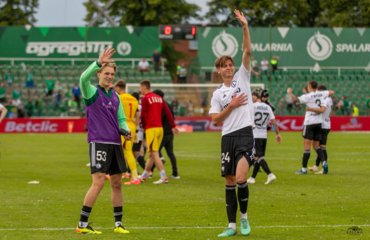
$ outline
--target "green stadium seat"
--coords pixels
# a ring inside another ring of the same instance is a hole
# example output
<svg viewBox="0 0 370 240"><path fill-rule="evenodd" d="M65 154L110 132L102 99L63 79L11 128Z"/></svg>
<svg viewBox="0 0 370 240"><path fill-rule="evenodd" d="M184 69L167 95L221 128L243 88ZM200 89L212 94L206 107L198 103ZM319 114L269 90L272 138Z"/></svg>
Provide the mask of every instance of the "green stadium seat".
<svg viewBox="0 0 370 240"><path fill-rule="evenodd" d="M301 71L302 73L302 75L309 76L307 75L311 75L311 73L309 69L305 69Z"/></svg>

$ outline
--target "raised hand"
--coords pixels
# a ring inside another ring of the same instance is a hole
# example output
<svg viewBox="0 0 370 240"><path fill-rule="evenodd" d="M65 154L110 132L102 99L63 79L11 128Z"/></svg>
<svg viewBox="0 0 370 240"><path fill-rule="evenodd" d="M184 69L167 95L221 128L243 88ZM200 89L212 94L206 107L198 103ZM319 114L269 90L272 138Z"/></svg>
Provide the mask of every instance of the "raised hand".
<svg viewBox="0 0 370 240"><path fill-rule="evenodd" d="M103 52L100 56L99 58L100 64L114 62L114 60L110 60L110 59L116 52L113 48L109 47L109 49L105 48Z"/></svg>
<svg viewBox="0 0 370 240"><path fill-rule="evenodd" d="M230 105L232 108L236 108L240 106L248 104L248 96L243 93L238 96L237 97L237 93L234 94L236 95L234 95L230 104Z"/></svg>
<svg viewBox="0 0 370 240"><path fill-rule="evenodd" d="M248 21L247 20L244 16L244 14L240 12L241 11L235 9L234 12L236 16L236 18L240 21L242 25L246 25L246 26L248 25Z"/></svg>

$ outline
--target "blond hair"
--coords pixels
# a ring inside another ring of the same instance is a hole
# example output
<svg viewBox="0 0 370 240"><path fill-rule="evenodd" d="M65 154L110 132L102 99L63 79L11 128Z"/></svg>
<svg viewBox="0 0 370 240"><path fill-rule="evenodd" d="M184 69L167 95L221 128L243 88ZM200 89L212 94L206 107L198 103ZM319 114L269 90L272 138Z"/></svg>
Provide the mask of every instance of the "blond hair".
<svg viewBox="0 0 370 240"><path fill-rule="evenodd" d="M97 72L97 73L101 73L102 70L106 67L112 67L114 70L115 73L117 71L117 67L115 63L103 63L101 67Z"/></svg>

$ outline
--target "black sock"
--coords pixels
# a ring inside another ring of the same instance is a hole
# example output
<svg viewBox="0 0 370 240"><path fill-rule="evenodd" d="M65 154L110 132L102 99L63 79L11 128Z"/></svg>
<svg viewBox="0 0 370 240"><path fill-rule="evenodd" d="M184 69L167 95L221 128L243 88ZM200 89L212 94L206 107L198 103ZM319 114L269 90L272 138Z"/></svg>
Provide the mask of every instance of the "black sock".
<svg viewBox="0 0 370 240"><path fill-rule="evenodd" d="M90 215L92 208L87 206L83 206L81 212L80 218L79 227L87 227L88 219Z"/></svg>
<svg viewBox="0 0 370 240"><path fill-rule="evenodd" d="M121 225L122 225L122 217L123 213L122 210L122 206L120 207L114 207L114 211L115 223L115 227L117 227Z"/></svg>
<svg viewBox="0 0 370 240"><path fill-rule="evenodd" d="M239 184L237 182L238 190L238 196L240 212L243 214L245 214L247 211L248 203L249 193L249 189L247 183L248 182L246 182Z"/></svg>
<svg viewBox="0 0 370 240"><path fill-rule="evenodd" d="M258 163L266 173L267 175L271 174L271 172L266 161L265 161L263 157L261 157L257 160L258 162Z"/></svg>
<svg viewBox="0 0 370 240"><path fill-rule="evenodd" d="M136 159L139 164L142 168L144 171L145 169L145 165L146 163L143 156L139 155L137 155Z"/></svg>
<svg viewBox="0 0 370 240"><path fill-rule="evenodd" d="M319 156L318 155L316 161L315 166L319 167L321 161L320 160Z"/></svg>
<svg viewBox="0 0 370 240"><path fill-rule="evenodd" d="M326 147L322 148L321 149L324 155L325 161L329 160L328 159L326 148Z"/></svg>
<svg viewBox="0 0 370 240"><path fill-rule="evenodd" d="M255 162L254 165L253 169L252 178L256 178L257 175L260 168L260 166L258 162Z"/></svg>
<svg viewBox="0 0 370 240"><path fill-rule="evenodd" d="M302 164L303 168L307 168L307 164L310 157L310 150L305 150L303 155Z"/></svg>
<svg viewBox="0 0 370 240"><path fill-rule="evenodd" d="M238 206L236 194L236 186L227 186L227 185L225 186L226 192L226 207L229 223L236 223L236 215Z"/></svg>
<svg viewBox="0 0 370 240"><path fill-rule="evenodd" d="M317 152L318 156L319 157L321 162L323 163L325 160L324 154L321 148L319 147L318 147L314 150Z"/></svg>

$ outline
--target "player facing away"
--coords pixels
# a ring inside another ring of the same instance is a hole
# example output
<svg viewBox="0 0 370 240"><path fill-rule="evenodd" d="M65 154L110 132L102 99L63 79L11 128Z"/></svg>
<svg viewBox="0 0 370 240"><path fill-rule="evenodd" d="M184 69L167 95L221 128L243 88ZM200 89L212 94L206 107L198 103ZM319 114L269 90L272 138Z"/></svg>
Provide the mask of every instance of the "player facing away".
<svg viewBox="0 0 370 240"><path fill-rule="evenodd" d="M331 126L330 116L332 109L333 102L332 101L331 97L326 97L325 99L324 97L324 102L323 106L326 108L319 108L321 109L306 107L306 111L312 111L317 113L321 113L323 114L323 118L321 134L320 147L324 154L325 161L329 160L328 159L326 147L327 139ZM311 171L313 171L317 174L323 174L323 169L319 171L318 172L318 168L320 164L320 159L317 155L316 164L312 167L307 168ZM326 91L327 89L325 85L319 85L318 87L318 91Z"/></svg>
<svg viewBox="0 0 370 240"><path fill-rule="evenodd" d="M150 170L154 162L158 170L161 178L157 181L152 183L157 184L168 183L168 179L165 173L164 167L162 162L159 156L159 150L163 137L162 114L162 110L166 116L169 121L171 127L174 134L178 135L178 130L175 125L174 120L169 109L162 98L155 94L150 91L150 83L147 79L140 82L140 92L145 96L142 100L141 123L146 135L146 139L148 146L148 157L143 174L141 176L141 181L145 182Z"/></svg>
<svg viewBox="0 0 370 240"><path fill-rule="evenodd" d="M126 120L128 126L131 132L132 137L134 140L137 136L136 132L136 127L139 123L138 100L134 97L126 92L126 82L123 80L118 80L115 85L115 90L119 95L125 115L127 119ZM138 177L138 173L135 158L132 151L133 145L133 141L127 141L122 135L122 145L123 151L132 175L131 181L123 183L126 185L139 185L141 182Z"/></svg>
<svg viewBox="0 0 370 240"><path fill-rule="evenodd" d="M253 133L255 141L255 152L254 156L255 162L252 175L247 182L250 183L255 183L255 179L258 173L261 166L268 176L267 182L264 184L269 184L276 180L276 176L271 172L269 167L267 163L264 158L267 142L267 129L268 121L270 120L274 127L276 134L276 141L280 144L282 139L280 135L277 123L271 107L261 101L262 89L255 89L252 93L255 117L254 119L255 127L253 130Z"/></svg>
<svg viewBox="0 0 370 240"><path fill-rule="evenodd" d="M129 129L126 123L126 119L120 99L117 93L109 87L113 81L117 66L110 59L115 52L112 48L104 50L97 61L91 64L82 74L80 78L80 86L86 109L87 118L90 165L92 177L92 185L86 194L81 212L80 220L76 230L77 233L90 234L101 234L101 232L95 230L87 223L93 206L98 196L104 185L106 173L110 173L110 181L112 192L111 200L112 200L115 223L114 233L129 233L122 225L122 208L123 204L122 185L122 173L126 171L126 167L121 145L121 139L120 134L124 134L126 140L130 140ZM99 83L96 87L90 83L90 79L96 72L99 79Z"/></svg>
<svg viewBox="0 0 370 240"><path fill-rule="evenodd" d="M243 52L242 63L238 71L234 74L235 69L233 60L231 56L222 56L216 59L215 66L224 83L213 92L209 114L211 114L213 124L217 126L223 123L222 129L221 152L221 173L225 180L226 209L229 223L225 231L217 236L224 237L232 236L237 234L236 223L236 217L239 200L240 213L241 233L247 236L250 232L250 228L247 216L247 210L249 195L247 180L248 171L254 160L253 155L254 140L253 135L254 115L254 111L250 87L250 68L251 44L247 21L243 14L236 10L234 11L236 18L241 22L243 29ZM238 187L238 195L236 195L236 184Z"/></svg>
<svg viewBox="0 0 370 240"><path fill-rule="evenodd" d="M323 116L321 113L317 113L313 111L306 111L303 133L302 135L304 139L304 152L302 162L302 169L294 174L307 174L307 164L310 157L310 152L311 144L313 148L314 148L322 163L323 169L323 173L326 174L328 173L328 165L325 159L324 154L320 146L322 124L323 120ZM318 85L316 81L311 81L307 83L307 87L308 93L305 94L299 97L294 96L292 93L292 89L288 87L287 91L293 103L300 103L305 104L309 107L315 109L319 109L321 108L325 110L324 102L324 98L334 95L334 91L317 91L317 87Z"/></svg>

